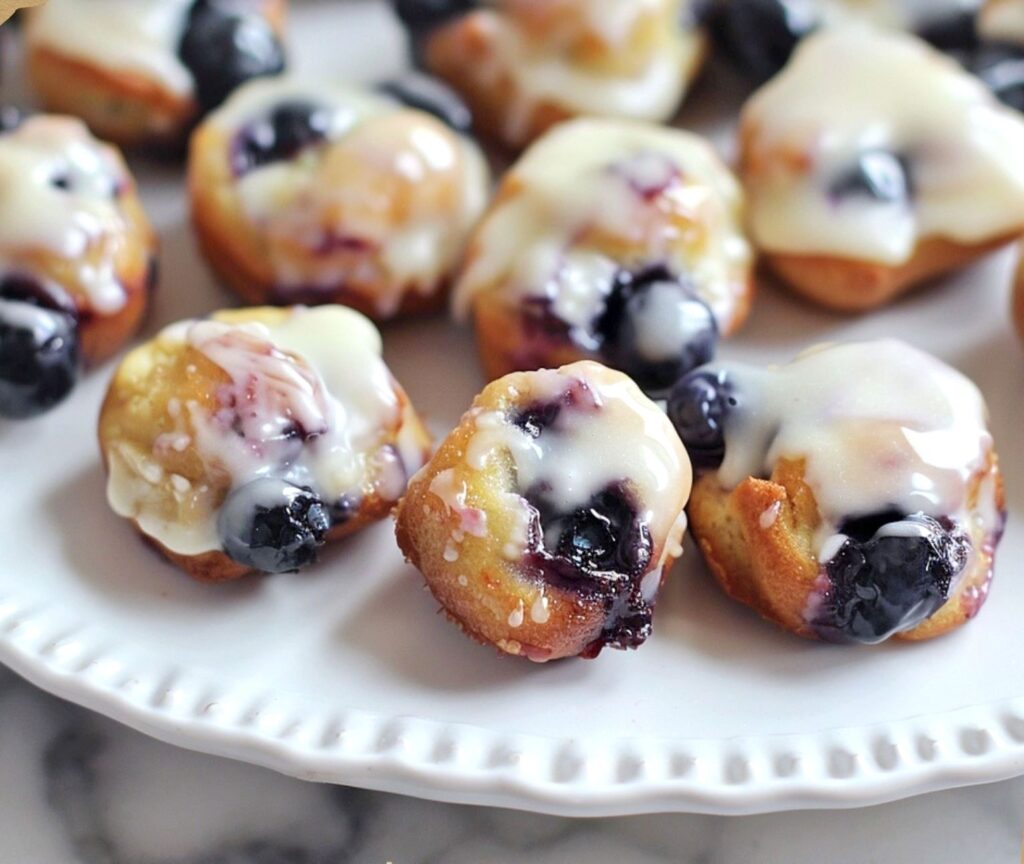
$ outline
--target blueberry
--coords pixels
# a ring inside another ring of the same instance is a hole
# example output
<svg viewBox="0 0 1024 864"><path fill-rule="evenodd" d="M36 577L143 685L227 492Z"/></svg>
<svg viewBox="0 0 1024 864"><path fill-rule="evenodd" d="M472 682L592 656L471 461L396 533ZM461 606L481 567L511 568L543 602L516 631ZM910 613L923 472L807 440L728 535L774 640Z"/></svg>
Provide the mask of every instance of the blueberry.
<svg viewBox="0 0 1024 864"><path fill-rule="evenodd" d="M602 327L609 338L604 352L610 364L630 375L644 391L654 395L664 393L683 375L713 358L718 338L718 327L711 309L684 283L659 272L652 278L630 279L616 287L622 304L610 300Z"/></svg>
<svg viewBox="0 0 1024 864"><path fill-rule="evenodd" d="M52 281L41 281L26 273L12 272L0 277L0 300L17 301L53 311L65 313L73 318L77 317L77 307L74 300L63 287Z"/></svg>
<svg viewBox="0 0 1024 864"><path fill-rule="evenodd" d="M819 26L819 22L805 4L798 4L782 0L716 0L704 14L704 18L718 44L744 74L759 82L766 81L785 65L799 41Z"/></svg>
<svg viewBox="0 0 1024 864"><path fill-rule="evenodd" d="M976 26L976 14L974 10L960 9L939 17L933 17L923 23L918 29L917 33L920 37L940 50L953 52L972 51L977 47L978 37Z"/></svg>
<svg viewBox="0 0 1024 864"><path fill-rule="evenodd" d="M695 467L702 469L716 469L721 465L725 454L725 427L729 414L738 406L738 400L726 371L705 370L693 371L678 381L669 394L667 404L668 416L681 438Z"/></svg>
<svg viewBox="0 0 1024 864"><path fill-rule="evenodd" d="M538 402L518 409L510 415L509 421L535 439L540 437L543 432L553 426L561 413L564 405L559 401L551 402Z"/></svg>
<svg viewBox="0 0 1024 864"><path fill-rule="evenodd" d="M406 27L414 33L422 33L479 7L481 0L392 0L396 14Z"/></svg>
<svg viewBox="0 0 1024 864"><path fill-rule="evenodd" d="M823 638L839 642L877 643L896 633L910 630L934 614L947 600L952 582L967 564L971 544L965 535L951 530L935 519L920 513L883 524L869 540L863 541L850 536L824 567L830 585L812 625Z"/></svg>
<svg viewBox="0 0 1024 864"><path fill-rule="evenodd" d="M329 108L318 103L301 100L294 100L279 104L267 115L247 126L240 132L233 143L232 166L236 176L240 176L256 168L277 161L290 160L303 150L326 139L330 131L332 116Z"/></svg>
<svg viewBox="0 0 1024 864"><path fill-rule="evenodd" d="M179 45L178 55L194 76L197 99L203 111L208 111L222 103L233 90L250 79L280 73L285 67L283 47L268 22L258 15L234 12L228 3L218 3L213 0L196 0L191 9L186 27Z"/></svg>
<svg viewBox="0 0 1024 864"><path fill-rule="evenodd" d="M589 503L558 521L563 525L557 541L556 555L567 560L584 573L599 572L618 573L633 576L643 571L649 562L652 552L648 526L639 523L636 511L621 489L611 487L594 496Z"/></svg>
<svg viewBox="0 0 1024 864"><path fill-rule="evenodd" d="M75 319L67 313L44 308L33 303L13 300L0 299L0 417L23 419L43 413L62 401L70 392L77 380L80 369L80 353Z"/></svg>
<svg viewBox="0 0 1024 864"><path fill-rule="evenodd" d="M0 134L12 131L19 127L26 117L25 113L20 109L14 106L6 105L0 107Z"/></svg>
<svg viewBox="0 0 1024 864"><path fill-rule="evenodd" d="M314 562L331 524L327 506L311 490L274 478L260 478L232 491L222 506L218 521L218 528L225 552L238 563L266 573L277 573L295 571Z"/></svg>
<svg viewBox="0 0 1024 864"><path fill-rule="evenodd" d="M417 73L408 73L400 77L383 82L376 86L379 91L406 106L432 115L457 132L467 134L471 131L473 123L472 112L453 90L433 77Z"/></svg>
<svg viewBox="0 0 1024 864"><path fill-rule="evenodd" d="M1000 101L1019 111L1024 111L1024 52L1020 47L1009 45L992 44L983 46L967 58L968 69L980 78Z"/></svg>
<svg viewBox="0 0 1024 864"><path fill-rule="evenodd" d="M855 166L832 182L829 188L830 195L835 201L855 197L866 197L877 202L888 203L907 202L913 196L913 187L908 160L904 157L880 150L873 150L862 153Z"/></svg>

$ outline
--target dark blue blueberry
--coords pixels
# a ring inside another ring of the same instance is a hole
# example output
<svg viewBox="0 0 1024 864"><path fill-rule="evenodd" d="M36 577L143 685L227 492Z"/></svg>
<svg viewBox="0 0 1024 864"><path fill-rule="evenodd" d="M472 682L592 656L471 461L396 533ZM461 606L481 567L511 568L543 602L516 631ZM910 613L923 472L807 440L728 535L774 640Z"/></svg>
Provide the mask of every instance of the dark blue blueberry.
<svg viewBox="0 0 1024 864"><path fill-rule="evenodd" d="M280 73L285 67L284 49L269 23L259 15L236 8L230 3L213 0L196 0L192 7L179 47L179 56L194 77L197 99L202 110L209 111L223 102L233 90L250 79Z"/></svg>
<svg viewBox="0 0 1024 864"><path fill-rule="evenodd" d="M654 395L664 394L682 375L713 359L718 339L718 328L712 310L683 282L657 270L653 276L636 278L626 275L618 281L599 327L607 338L603 353L610 364L630 375L643 390Z"/></svg>
<svg viewBox="0 0 1024 864"><path fill-rule="evenodd" d="M946 602L952 582L967 564L970 548L968 537L919 512L884 524L866 541L850 537L824 567L829 583L820 610L812 624L823 638L839 642L878 643L896 633L910 630L931 616ZM894 514L883 514L879 517L859 520L861 530Z"/></svg>
<svg viewBox="0 0 1024 864"><path fill-rule="evenodd" d="M585 506L554 521L560 528L555 554L571 563L579 570L585 573L607 572L635 576L642 572L650 561L652 549L648 528L638 521L638 515L627 495L618 487L611 487L598 494ZM551 530L551 525L545 525L545 533Z"/></svg>
<svg viewBox="0 0 1024 864"><path fill-rule="evenodd" d="M967 68L982 80L1000 101L1019 111L1024 111L1024 52L1019 46L997 44L983 45L967 57Z"/></svg>
<svg viewBox="0 0 1024 864"><path fill-rule="evenodd" d="M687 450L693 465L699 469L716 469L721 465L725 454L725 428L729 415L739 404L726 370L696 370L679 380L669 394L667 402L668 415Z"/></svg>
<svg viewBox="0 0 1024 864"><path fill-rule="evenodd" d="M832 182L829 188L830 196L835 200L839 201L853 197L866 197L878 202L889 203L899 203L908 201L914 195L908 159L879 149L863 153L855 166Z"/></svg>
<svg viewBox="0 0 1024 864"><path fill-rule="evenodd" d="M43 282L26 273L11 272L0 278L0 300L18 301L52 311L65 313L73 318L77 316L77 308L74 300L61 285L50 281Z"/></svg>
<svg viewBox="0 0 1024 864"><path fill-rule="evenodd" d="M408 107L431 114L457 132L467 134L471 131L473 123L472 113L459 96L450 88L433 77L417 73L408 73L400 77L383 82L377 85L379 91Z"/></svg>
<svg viewBox="0 0 1024 864"><path fill-rule="evenodd" d="M74 387L80 373L80 353L75 319L65 312L55 311L30 302L0 299L0 417L23 419L41 414L61 402Z"/></svg>
<svg viewBox="0 0 1024 864"><path fill-rule="evenodd" d="M724 52L744 74L759 82L766 81L785 65L799 41L819 26L818 18L810 13L806 4L792 3L785 0L717 0L709 5L702 15L714 38Z"/></svg>
<svg viewBox="0 0 1024 864"><path fill-rule="evenodd" d="M274 478L261 478L232 491L222 506L218 521L218 528L225 553L242 565L267 573L277 573L294 571L313 563L331 525L327 506L311 490Z"/></svg>
<svg viewBox="0 0 1024 864"><path fill-rule="evenodd" d="M330 109L321 104L303 100L295 100L282 103L274 108L269 114L243 128L234 141L231 160L235 175L240 176L256 168L273 162L293 159L303 150L325 140L330 130L332 118Z"/></svg>
<svg viewBox="0 0 1024 864"><path fill-rule="evenodd" d="M605 626L601 635L581 656L593 657L604 647L630 648L640 645L651 633L652 600L644 596L642 581L654 552L648 526L641 515L628 485L623 482L609 485L585 505L569 513L560 513L550 503L543 488L528 490L526 496L537 513L534 529L534 550L526 559L531 575L565 591L574 593L587 602L601 602L606 612Z"/></svg>
<svg viewBox="0 0 1024 864"><path fill-rule="evenodd" d="M14 106L5 105L0 107L0 134L12 131L20 126L26 116L22 110Z"/></svg>
<svg viewBox="0 0 1024 864"><path fill-rule="evenodd" d="M415 34L426 32L452 19L478 8L481 4L479 0L393 0L394 9L398 17L409 30Z"/></svg>
<svg viewBox="0 0 1024 864"><path fill-rule="evenodd" d="M536 439L555 423L563 408L562 402L558 401L551 402L538 402L515 410L509 417L509 422L521 429L531 437Z"/></svg>
<svg viewBox="0 0 1024 864"><path fill-rule="evenodd" d="M976 25L976 11L963 9L938 17L932 17L921 25L917 32L920 37L942 51L957 52L971 51L977 48L978 40Z"/></svg>

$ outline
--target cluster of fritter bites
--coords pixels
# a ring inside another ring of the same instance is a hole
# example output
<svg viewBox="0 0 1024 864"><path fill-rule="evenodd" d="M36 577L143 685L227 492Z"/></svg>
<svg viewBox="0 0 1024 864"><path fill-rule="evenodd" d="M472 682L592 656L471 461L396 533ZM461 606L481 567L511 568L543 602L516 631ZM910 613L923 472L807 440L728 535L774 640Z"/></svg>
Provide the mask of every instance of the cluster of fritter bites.
<svg viewBox="0 0 1024 864"><path fill-rule="evenodd" d="M187 177L195 233L214 272L246 302L260 305L167 326L117 368L99 419L110 506L192 577L209 582L297 570L314 562L321 546L396 512L398 543L436 599L467 635L507 653L541 661L638 646L650 636L658 591L680 553L688 522L709 569L735 599L795 634L835 642L925 639L950 631L975 615L985 601L1006 512L996 453L982 396L963 375L924 353L895 340L815 347L784 367L760 369L714 359L721 338L733 335L748 317L758 256L780 281L819 305L865 312L1024 234L1024 0L853 3L853 0L395 0L419 64L439 78L417 73L364 86L281 75L285 0L53 0L27 17L29 72L43 103L78 116L112 141L180 148L189 133ZM0 111L0 417L31 417L62 401L83 366L114 355L138 328L153 283L155 241L122 158L74 118ZM370 319L439 311L448 304L473 325L489 384L432 457L431 436L382 358L382 340ZM697 134L657 125L673 117L711 43L760 86L742 109L736 176ZM473 130L519 154L492 192L490 168ZM1015 319L1024 334L1024 264L1015 293Z"/></svg>

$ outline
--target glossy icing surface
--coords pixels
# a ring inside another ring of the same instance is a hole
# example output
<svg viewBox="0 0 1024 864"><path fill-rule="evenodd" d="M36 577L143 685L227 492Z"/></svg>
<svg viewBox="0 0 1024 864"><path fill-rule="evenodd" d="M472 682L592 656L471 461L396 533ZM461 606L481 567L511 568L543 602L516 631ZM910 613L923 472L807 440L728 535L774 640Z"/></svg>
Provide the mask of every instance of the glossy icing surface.
<svg viewBox="0 0 1024 864"><path fill-rule="evenodd" d="M142 530L176 553L193 555L220 548L216 525L218 502L208 499L209 488L197 487L183 477L167 476L158 459L161 451L194 449L208 476L227 476L229 488L237 488L262 477L274 477L314 490L327 502L357 501L372 492L387 500L398 500L408 475L419 468L423 457L414 446L404 446L402 408L391 376L382 359L380 336L370 322L357 313L338 306L311 309L298 308L269 323L233 320L229 315L179 323L164 329L157 338L159 349L173 353L193 349L223 371L226 381L211 396L213 401L194 399L172 400L167 409L172 428L157 437L149 453L115 442L109 449L108 499L116 513L136 520ZM167 482L177 497L194 499L195 518L189 521L168 521L156 502ZM149 359L136 352L125 361L144 372ZM385 443L398 432L396 446Z"/></svg>
<svg viewBox="0 0 1024 864"><path fill-rule="evenodd" d="M41 115L29 118L13 131L0 136L0 270L15 271L27 259L40 253L77 263L76 274L93 312L108 315L121 311L128 299L114 269L119 248L128 241L127 226L118 202L119 190L127 178L125 169L115 151L93 138L81 122L73 118ZM89 255L99 247L105 251L100 256Z"/></svg>
<svg viewBox="0 0 1024 864"><path fill-rule="evenodd" d="M192 0L50 0L34 12L30 31L32 43L102 68L140 74L156 81L170 92L182 96L190 95L193 88L192 76L177 56L177 48Z"/></svg>
<svg viewBox="0 0 1024 864"><path fill-rule="evenodd" d="M489 185L489 171L477 145L423 113L409 111L387 97L360 88L281 79L251 82L208 120L231 136L281 103L307 101L323 107L329 117L325 140L292 158L257 167L235 180L235 192L246 219L265 237L281 292L336 287L350 271L352 255L361 251L372 257L379 272L374 302L380 315L393 314L408 289L432 293L457 260L466 234L484 208Z"/></svg>
<svg viewBox="0 0 1024 864"><path fill-rule="evenodd" d="M649 527L651 537L665 540L658 572L668 556L678 557L685 520L681 510L690 493L691 469L684 450L663 413L627 377L586 360L557 369L530 373L529 392L509 391L521 409L536 406L543 412L560 405L548 425L532 430L515 423L506 410L475 409L470 413L476 430L467 447L465 458L470 469L481 470L493 459L510 455L515 467L517 494L510 496L521 514L522 533L504 553L511 560L518 560L527 552L527 531L535 509L528 497L539 493L554 512L566 514L588 507L601 492L626 482L640 523ZM553 550L556 538L545 536L545 543Z"/></svg>
<svg viewBox="0 0 1024 864"><path fill-rule="evenodd" d="M748 476L768 477L780 459L805 460L805 480L812 490L824 523L819 533L819 558L824 561L836 546L835 533L844 520L892 511L950 519L962 525L976 518L983 534L998 533L1002 526L993 488L982 491L974 516L969 514L969 486L979 473L985 472L994 445L987 427L987 410L980 392L966 377L932 357L896 340L831 345L810 349L785 366L762 369L732 365L727 368L739 403L725 423L725 457L717 476L725 488L733 488Z"/></svg>
<svg viewBox="0 0 1024 864"><path fill-rule="evenodd" d="M1024 123L1016 113L998 104L982 84L951 61L912 37L852 28L824 32L804 40L785 70L753 96L743 111L744 173L753 233L759 245L772 252L834 255L898 266L910 259L922 238L940 237L971 245L1018 230L1024 222L1024 165L1018 155L1024 148ZM864 170L862 159L898 160L898 185L873 194L843 188L850 171Z"/></svg>
<svg viewBox="0 0 1024 864"><path fill-rule="evenodd" d="M697 295L713 309L721 329L727 329L737 314L737 299L746 293L752 251L742 232L742 194L737 182L705 141L689 133L625 121L579 120L561 125L533 145L507 174L497 200L474 235L466 267L456 287L454 304L457 315L467 316L479 291L501 290L514 304L533 297L550 301L553 313L573 327L586 328L602 310L618 269L662 264L691 283Z"/></svg>

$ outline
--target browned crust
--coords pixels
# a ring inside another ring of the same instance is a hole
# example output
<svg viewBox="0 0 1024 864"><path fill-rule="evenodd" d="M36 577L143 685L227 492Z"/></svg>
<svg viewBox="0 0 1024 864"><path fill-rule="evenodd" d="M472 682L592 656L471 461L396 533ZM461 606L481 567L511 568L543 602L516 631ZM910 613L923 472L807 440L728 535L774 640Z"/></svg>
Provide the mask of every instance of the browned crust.
<svg viewBox="0 0 1024 864"><path fill-rule="evenodd" d="M780 460L769 481L749 477L731 491L722 489L713 471L697 479L688 509L691 529L708 566L726 594L792 633L811 639L820 638L805 620L805 612L819 577L819 564L812 544L821 519L813 493L804 480L803 461ZM961 578L956 592L932 617L908 632L896 634L893 638L912 642L937 637L961 626L978 612L980 601L970 599L979 591L983 593L991 577L994 549L987 547L988 540L974 532L971 538L976 554L971 570ZM988 464L974 475L969 486L968 510L972 512L979 506L979 496L989 476L995 479L999 507L1005 504L997 457L993 453ZM761 522L762 514L777 506L779 514L767 528Z"/></svg>
<svg viewBox="0 0 1024 864"><path fill-rule="evenodd" d="M797 293L814 302L832 309L845 312L860 312L878 307L930 279L963 266L1019 236L1019 229L988 240L974 244L964 244L945 238L929 238L919 243L912 258L904 264L896 266L825 255L802 255L762 251L762 259L768 268Z"/></svg>
<svg viewBox="0 0 1024 864"><path fill-rule="evenodd" d="M36 44L32 38L33 16L30 12L27 25L27 70L31 85L42 103L50 111L80 116L97 135L126 147L148 146L172 147L180 143L185 133L198 116L198 107L192 96L184 97L166 89L156 81L139 72L106 68L77 58L64 55L48 47ZM287 0L262 0L262 13L279 36L283 33L287 12Z"/></svg>
<svg viewBox="0 0 1024 864"><path fill-rule="evenodd" d="M523 119L519 134L513 135L508 127L508 105L502 94L514 93L517 84L507 71L486 79L474 72L493 63L493 48L490 35L480 16L470 13L431 32L424 46L424 64L431 73L444 80L459 92L472 109L475 127L481 135L514 151L520 150L556 125L579 115L564 105L549 99L537 99L532 102L529 116ZM705 39L684 76L688 81L699 72L707 55L707 43Z"/></svg>

